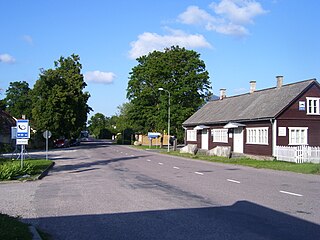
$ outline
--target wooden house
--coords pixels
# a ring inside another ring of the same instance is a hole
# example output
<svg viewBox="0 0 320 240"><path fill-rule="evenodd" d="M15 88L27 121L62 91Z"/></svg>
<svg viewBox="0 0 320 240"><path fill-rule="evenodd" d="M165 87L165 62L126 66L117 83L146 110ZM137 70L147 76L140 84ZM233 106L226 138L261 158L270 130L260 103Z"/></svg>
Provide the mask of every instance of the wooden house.
<svg viewBox="0 0 320 240"><path fill-rule="evenodd" d="M16 126L16 122L14 118L10 115L4 111L0 110L0 143L10 143L11 141L11 128Z"/></svg>
<svg viewBox="0 0 320 240"><path fill-rule="evenodd" d="M250 93L230 97L226 97L225 89L220 89L220 99L208 102L183 123L185 131L186 144L197 144L198 148L209 150L219 146L230 146L233 153L240 153L252 155L274 156L274 152L277 145L286 146L306 145L313 146L320 146L320 86L316 79L306 80L290 84L283 85L283 76L277 76L277 86L272 88L256 90L256 81L250 81Z"/></svg>

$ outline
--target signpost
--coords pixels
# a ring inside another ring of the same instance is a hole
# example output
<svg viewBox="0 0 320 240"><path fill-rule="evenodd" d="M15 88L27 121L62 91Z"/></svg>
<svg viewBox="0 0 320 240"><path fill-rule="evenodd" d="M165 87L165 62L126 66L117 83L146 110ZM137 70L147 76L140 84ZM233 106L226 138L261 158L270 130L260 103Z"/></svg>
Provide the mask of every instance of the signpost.
<svg viewBox="0 0 320 240"><path fill-rule="evenodd" d="M20 155L21 159L21 170L23 167L24 155L25 149L25 145L27 145L30 137L30 133L29 120L21 119L19 120L17 120L16 135L16 143L17 145L21 145L21 151Z"/></svg>
<svg viewBox="0 0 320 240"><path fill-rule="evenodd" d="M46 160L48 160L48 139L51 138L52 134L49 130L47 130L43 132L43 136L46 140Z"/></svg>

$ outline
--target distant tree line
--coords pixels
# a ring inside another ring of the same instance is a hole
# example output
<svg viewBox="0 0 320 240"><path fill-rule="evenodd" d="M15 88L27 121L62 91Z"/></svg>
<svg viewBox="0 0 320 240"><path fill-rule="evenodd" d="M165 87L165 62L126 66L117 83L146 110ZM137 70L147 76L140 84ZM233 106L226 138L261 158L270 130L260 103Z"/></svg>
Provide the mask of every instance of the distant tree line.
<svg viewBox="0 0 320 240"><path fill-rule="evenodd" d="M82 67L79 56L74 54L66 58L62 57L58 60L54 62L54 68L45 70L43 68L32 90L26 81L11 82L5 93L6 97L1 102L0 107L14 117L21 120L22 116L30 120L31 127L36 130L37 134L41 134L45 130L50 130L55 138L65 137L66 138L75 138L79 136L80 131L86 127L87 115L92 109L87 104L90 94L84 91L86 84L83 76L81 72Z"/></svg>
<svg viewBox="0 0 320 240"><path fill-rule="evenodd" d="M74 54L66 58L62 57L54 63L54 69L41 70L39 77L32 90L26 81L16 82L11 82L9 87L6 91L6 97L0 101L0 107L19 119L23 115L30 119L31 125L40 133L45 130L51 130L55 139L63 136L67 138L77 138L81 130L87 129L97 138L109 138L121 134L120 143L130 142L134 133L146 134L150 132L159 132L167 135L168 120L169 96L170 92L170 133L178 138L181 143L184 137L184 130L181 124L208 100L212 97L210 80L204 61L200 59L200 53L177 46L173 46L162 51L154 51L137 59L137 65L133 67L129 75L127 90L127 102L118 107L118 111L115 115L108 117L101 113L97 113L91 117L86 126L88 113L92 110L87 104L90 94L84 91L86 84L81 73L82 68L79 56Z"/></svg>

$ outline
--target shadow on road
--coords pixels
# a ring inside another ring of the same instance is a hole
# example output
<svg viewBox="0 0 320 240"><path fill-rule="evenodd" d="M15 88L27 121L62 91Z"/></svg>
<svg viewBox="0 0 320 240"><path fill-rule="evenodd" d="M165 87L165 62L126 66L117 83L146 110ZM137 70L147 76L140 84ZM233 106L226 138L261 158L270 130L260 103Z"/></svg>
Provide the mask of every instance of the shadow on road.
<svg viewBox="0 0 320 240"><path fill-rule="evenodd" d="M240 201L231 206L219 207L212 207L185 209L159 210L153 211L107 214L93 215L50 217L35 219L26 219L26 221L35 224L41 229L52 235L54 239L75 240L90 239L110 239L142 240L146 239L161 240L181 239L185 240L210 239L220 240L231 239L235 240L239 239L252 240L250 239L295 240L311 240L320 239L320 226L316 224L246 201Z"/></svg>
<svg viewBox="0 0 320 240"><path fill-rule="evenodd" d="M50 172L69 171L75 171L81 169L81 171L85 171L86 167L88 169L94 170L92 168L96 166L107 165L116 162L132 160L137 159L141 157L145 157L148 155L143 155L139 156L132 156L115 158L99 160L94 161L90 162L83 162L66 165L54 166L54 167ZM94 168L97 169L99 168Z"/></svg>

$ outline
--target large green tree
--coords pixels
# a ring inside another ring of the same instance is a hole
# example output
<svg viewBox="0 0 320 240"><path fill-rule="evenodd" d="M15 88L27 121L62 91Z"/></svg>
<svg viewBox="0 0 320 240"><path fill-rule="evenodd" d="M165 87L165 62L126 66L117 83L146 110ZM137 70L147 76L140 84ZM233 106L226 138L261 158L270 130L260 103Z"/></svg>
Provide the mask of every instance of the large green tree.
<svg viewBox="0 0 320 240"><path fill-rule="evenodd" d="M101 113L96 113L96 114L92 116L88 122L88 128L91 134L92 134L97 138L105 138L104 133L106 133L108 129L107 128L107 127L109 120L110 119L103 114Z"/></svg>
<svg viewBox="0 0 320 240"><path fill-rule="evenodd" d="M171 114L171 127L170 129L171 135L178 135L181 141L183 137L182 123L198 109L207 100L211 97L211 83L209 79L209 74L206 68L204 61L200 59L200 54L192 50L188 50L177 46L173 46L164 50L164 52L154 51L137 59L138 65L133 68L130 74L127 91L127 97L133 106L129 109L128 115L131 122L138 127L135 129L145 133L149 131L162 131L167 129L169 91L171 96L170 100ZM165 92L159 90L159 88L164 88Z"/></svg>
<svg viewBox="0 0 320 240"><path fill-rule="evenodd" d="M47 129L51 131L55 137L63 136L69 138L78 136L81 130L83 130L86 124L87 116L91 109L88 105L87 102L90 96L88 92L83 92L86 85L84 78L81 72L82 67L79 56L74 54L66 58L62 57L57 61L54 62L54 69L42 70L40 75L32 90L33 104L32 114L34 123L37 130L43 130Z"/></svg>
<svg viewBox="0 0 320 240"><path fill-rule="evenodd" d="M4 100L4 104L6 105L6 111L16 118L21 118L23 114L24 115L25 115L27 119L31 119L32 106L31 93L30 95L31 89L29 88L29 84L25 81L18 81L16 82L10 82L10 84L7 90L6 91L6 96Z"/></svg>

